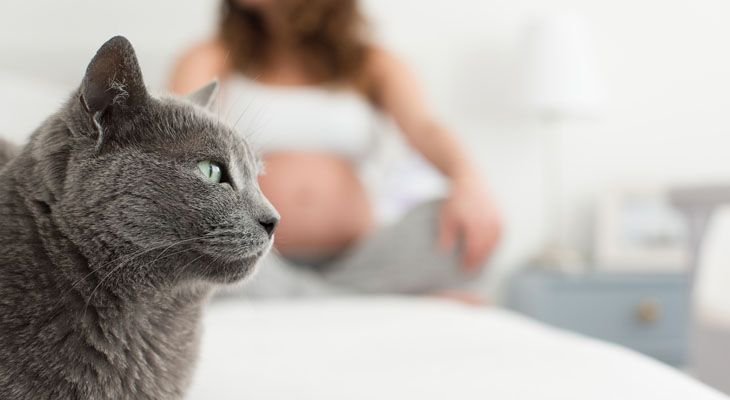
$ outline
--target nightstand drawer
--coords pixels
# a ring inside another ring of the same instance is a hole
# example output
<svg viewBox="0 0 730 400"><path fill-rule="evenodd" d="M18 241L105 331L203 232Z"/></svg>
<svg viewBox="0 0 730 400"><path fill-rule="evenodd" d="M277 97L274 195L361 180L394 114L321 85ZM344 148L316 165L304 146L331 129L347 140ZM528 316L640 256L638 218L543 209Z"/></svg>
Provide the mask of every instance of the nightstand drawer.
<svg viewBox="0 0 730 400"><path fill-rule="evenodd" d="M688 317L688 286L684 275L633 275L597 274L567 275L530 271L516 277L511 288L508 301L508 306L531 317L554 326L624 345L672 364L682 363L686 356Z"/></svg>

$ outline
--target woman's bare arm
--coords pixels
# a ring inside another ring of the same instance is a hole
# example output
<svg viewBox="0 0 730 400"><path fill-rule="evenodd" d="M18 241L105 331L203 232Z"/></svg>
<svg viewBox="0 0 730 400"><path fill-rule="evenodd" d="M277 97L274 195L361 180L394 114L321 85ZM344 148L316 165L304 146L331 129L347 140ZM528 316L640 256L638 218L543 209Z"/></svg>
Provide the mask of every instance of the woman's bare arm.
<svg viewBox="0 0 730 400"><path fill-rule="evenodd" d="M172 77L169 83L169 89L174 93L183 95L191 92L205 85L214 79L220 79L224 77L228 71L227 58L227 53L224 47L216 40L213 40L200 44L188 50L178 61L174 68Z"/></svg>
<svg viewBox="0 0 730 400"><path fill-rule="evenodd" d="M454 135L437 120L426 103L420 86L411 71L402 63L389 54L381 50L373 50L370 61L370 70L373 81L376 100L382 109L393 118L410 144L451 180L451 195L445 204L442 215L439 242L443 248L452 249L460 239L464 247L464 265L475 268L482 264L497 243L501 230L498 212L487 194L480 176Z"/></svg>
<svg viewBox="0 0 730 400"><path fill-rule="evenodd" d="M474 178L474 170L460 145L455 138L434 116L426 101L420 85L413 74L407 66L383 50L373 50L370 64L375 86L375 96L380 107L393 118L410 144L444 174L454 180Z"/></svg>

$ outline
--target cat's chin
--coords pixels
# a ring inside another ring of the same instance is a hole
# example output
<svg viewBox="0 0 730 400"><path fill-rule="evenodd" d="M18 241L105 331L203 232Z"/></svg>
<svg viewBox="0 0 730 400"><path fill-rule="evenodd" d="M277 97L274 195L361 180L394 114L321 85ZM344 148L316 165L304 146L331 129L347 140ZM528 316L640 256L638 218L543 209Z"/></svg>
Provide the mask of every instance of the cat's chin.
<svg viewBox="0 0 730 400"><path fill-rule="evenodd" d="M195 274L205 281L221 284L233 284L239 282L254 273L258 263L267 252L262 251L252 255L241 257L229 257L218 255L207 255L200 260L207 258L208 260L199 264L198 269Z"/></svg>
<svg viewBox="0 0 730 400"><path fill-rule="evenodd" d="M253 247L237 246L212 246L208 245L197 248L197 253L200 255L191 271L193 276L212 283L225 284L231 284L239 282L249 276L253 273L259 261L269 252L273 245L273 239Z"/></svg>

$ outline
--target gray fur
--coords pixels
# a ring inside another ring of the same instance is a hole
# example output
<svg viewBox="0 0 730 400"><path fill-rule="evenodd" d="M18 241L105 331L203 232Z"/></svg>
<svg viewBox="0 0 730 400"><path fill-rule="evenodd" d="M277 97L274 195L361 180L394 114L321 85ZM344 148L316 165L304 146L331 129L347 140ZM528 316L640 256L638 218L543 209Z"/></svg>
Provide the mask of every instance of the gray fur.
<svg viewBox="0 0 730 400"><path fill-rule="evenodd" d="M105 43L91 62L82 83L60 111L48 118L34 133L29 143L0 170L0 399L181 399L190 380L197 349L201 308L214 287L243 279L272 244L262 222L277 222L278 216L256 185L255 161L246 144L205 110L186 101L151 97L146 91L132 47L125 38L116 37ZM213 160L231 167L226 172L231 184L217 184L207 181L197 169L197 161Z"/></svg>

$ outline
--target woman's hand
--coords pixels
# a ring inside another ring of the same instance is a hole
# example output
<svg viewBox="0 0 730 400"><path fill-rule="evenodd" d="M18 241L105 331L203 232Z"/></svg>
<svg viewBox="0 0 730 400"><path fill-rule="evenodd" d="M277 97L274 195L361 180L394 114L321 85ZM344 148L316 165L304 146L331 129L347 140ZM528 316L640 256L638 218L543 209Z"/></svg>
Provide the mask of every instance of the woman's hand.
<svg viewBox="0 0 730 400"><path fill-rule="evenodd" d="M477 179L453 181L451 194L444 203L441 212L439 236L439 246L444 251L454 251L456 245L460 245L463 252L462 263L468 271L475 272L482 266L497 244L501 233L501 224L498 211L489 195Z"/></svg>
<svg viewBox="0 0 730 400"><path fill-rule="evenodd" d="M409 143L445 175L452 178L452 192L442 208L439 242L444 251L453 251L457 243L462 246L463 262L468 271L477 271L494 248L499 238L500 226L497 209L481 184L479 178L474 178L473 169L467 162L468 158L454 136L435 119L430 109L424 101L425 97L415 77L405 65L383 50L373 49L369 59L369 70L377 103L384 111L392 116Z"/></svg>

